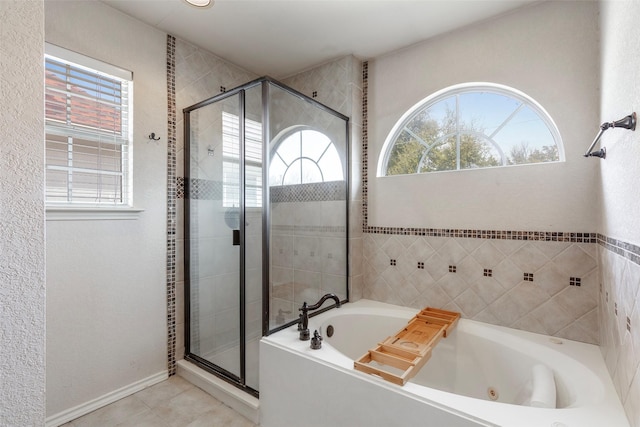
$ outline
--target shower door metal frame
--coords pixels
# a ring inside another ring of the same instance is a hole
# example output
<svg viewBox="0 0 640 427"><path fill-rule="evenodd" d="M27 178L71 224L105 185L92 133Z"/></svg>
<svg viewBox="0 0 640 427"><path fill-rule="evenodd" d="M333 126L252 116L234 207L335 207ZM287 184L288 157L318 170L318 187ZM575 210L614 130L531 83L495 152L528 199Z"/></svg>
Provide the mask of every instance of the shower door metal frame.
<svg viewBox="0 0 640 427"><path fill-rule="evenodd" d="M350 255L349 247L350 227L350 217L349 213L350 195L351 149L351 142L349 136L350 121L348 117L337 111L295 90L272 78L266 76L257 80L263 82L263 139L266 143L267 149L263 151L263 164L269 165L271 151L268 145L271 143L268 117L269 107L269 84L274 86L303 101L312 105L317 108L345 121L345 152L346 156L345 175L345 229L346 261L345 272L346 278L345 291L346 299L340 300L342 304L349 302L350 291L349 286L350 269L349 265ZM263 205L264 209L263 214L263 320L262 336L266 336L288 328L299 322L294 320L274 328L270 328L269 324L270 314L270 306L269 281L270 277L269 244L270 233L265 233L270 222L269 217L270 213L269 182L268 168L263 168ZM334 308L334 303L310 313L308 317L313 317Z"/></svg>
<svg viewBox="0 0 640 427"><path fill-rule="evenodd" d="M324 111L345 121L345 148L346 154L345 177L345 206L346 210L345 233L346 256L345 273L346 298L340 302L345 303L349 301L349 230L350 180L351 142L349 138L349 118L342 114L269 77L262 77L183 109L184 129L184 192L185 196L184 211L184 261L185 289L184 293L185 315L185 359L210 372L237 387L254 396L259 398L259 391L246 385L246 332L245 245L245 141L245 91L258 85L262 85L262 118L263 158L262 177L263 181L262 228L262 337L297 324L295 320L273 329L269 329L270 305L269 281L270 277L270 258L269 254L270 236L270 190L269 185L270 138L269 109L270 93L269 86L272 85ZM240 189L240 256L239 277L240 287L239 291L240 305L239 313L240 319L240 377L201 357L190 352L191 337L190 332L191 300L190 302L191 280L190 261L191 238L190 233L190 203L189 198L191 174L190 167L190 113L198 109L237 95L240 97L240 113L239 117L240 147L239 173ZM311 317L331 309L335 305L330 305L325 308L315 311Z"/></svg>
<svg viewBox="0 0 640 427"><path fill-rule="evenodd" d="M259 83L259 81L254 81L242 86L218 95L183 109L184 125L184 163L185 185L184 226L185 244L184 248L185 258L185 299L185 359L190 361L252 395L258 398L259 392L246 384L246 317L245 236L245 163L245 91ZM240 199L239 222L239 238L240 242L239 255L240 260L239 271L239 322L240 376L236 375L221 367L197 355L190 352L191 337L190 330L191 303L190 298L191 289L190 258L191 247L190 224L191 217L189 196L191 175L190 166L190 113L198 109L235 96L239 96L239 132L240 136L239 147L239 195Z"/></svg>

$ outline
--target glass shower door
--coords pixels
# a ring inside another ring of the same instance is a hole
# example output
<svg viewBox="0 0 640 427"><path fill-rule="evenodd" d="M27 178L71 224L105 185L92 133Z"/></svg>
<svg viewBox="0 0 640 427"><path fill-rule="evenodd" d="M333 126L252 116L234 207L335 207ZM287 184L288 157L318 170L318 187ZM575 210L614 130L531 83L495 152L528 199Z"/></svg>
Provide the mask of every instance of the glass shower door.
<svg viewBox="0 0 640 427"><path fill-rule="evenodd" d="M244 344L242 339L241 304L242 283L241 278L242 241L244 237L241 202L244 194L241 184L240 158L241 152L240 122L242 101L241 94L236 94L211 104L205 105L189 113L189 120L185 122L190 136L189 141L188 199L186 217L189 236L187 243L188 268L189 328L187 348L189 357L208 366L235 381L241 382L243 368L241 358Z"/></svg>

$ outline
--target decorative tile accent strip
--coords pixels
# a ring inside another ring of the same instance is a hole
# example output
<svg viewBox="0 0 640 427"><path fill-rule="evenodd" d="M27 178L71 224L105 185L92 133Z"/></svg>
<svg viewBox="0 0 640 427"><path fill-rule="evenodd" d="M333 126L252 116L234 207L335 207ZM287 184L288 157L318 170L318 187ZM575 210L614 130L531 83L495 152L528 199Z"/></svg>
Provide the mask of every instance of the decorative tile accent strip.
<svg viewBox="0 0 640 427"><path fill-rule="evenodd" d="M362 65L362 76L363 80L362 95L362 173L362 216L363 232L367 233L369 228L368 223L368 62L364 61Z"/></svg>
<svg viewBox="0 0 640 427"><path fill-rule="evenodd" d="M329 182L271 187L270 195L272 203L285 202L322 201L333 201L346 200L346 189L344 181L334 181ZM217 181L193 178L190 181L188 198L185 187L185 177L176 177L176 182L177 198L182 199L186 198L206 200L222 200L223 186L222 182Z"/></svg>
<svg viewBox="0 0 640 427"><path fill-rule="evenodd" d="M176 195L177 199L184 199L185 197L185 178L183 177L176 177Z"/></svg>
<svg viewBox="0 0 640 427"><path fill-rule="evenodd" d="M363 231L366 233L392 235L408 235L438 237L470 238L508 240L539 241L569 242L574 243L597 243L597 233L591 233L549 232L523 231L512 231L453 229L415 228L366 226Z"/></svg>
<svg viewBox="0 0 640 427"><path fill-rule="evenodd" d="M629 243L605 236L601 234L597 234L597 242L598 244L615 253L628 259L634 263L640 266L640 246Z"/></svg>
<svg viewBox="0 0 640 427"><path fill-rule="evenodd" d="M271 230L280 234L284 232L289 232L294 234L303 232L324 233L322 232L331 233L343 233L347 230L345 226L326 226L306 225L302 226L294 225L296 226L286 225L272 225Z"/></svg>
<svg viewBox="0 0 640 427"><path fill-rule="evenodd" d="M631 332L631 321L629 317L627 315L626 320L626 328L628 332Z"/></svg>
<svg viewBox="0 0 640 427"><path fill-rule="evenodd" d="M277 186L270 187L270 197L272 203L293 202L324 201L335 201L346 200L346 183L343 181L329 181L331 182L314 183L293 185Z"/></svg>
<svg viewBox="0 0 640 427"><path fill-rule="evenodd" d="M177 222L176 218L177 190L176 173L177 169L176 152L176 130L177 126L176 105L175 74L175 37L167 34L167 88L168 104L167 167L167 258L166 267L167 309L167 346L168 352L167 365L169 377L176 374L176 245L176 232Z"/></svg>
<svg viewBox="0 0 640 427"><path fill-rule="evenodd" d="M193 178L189 180L189 188L185 189L185 198L204 200L222 200L223 188L222 182L202 179Z"/></svg>

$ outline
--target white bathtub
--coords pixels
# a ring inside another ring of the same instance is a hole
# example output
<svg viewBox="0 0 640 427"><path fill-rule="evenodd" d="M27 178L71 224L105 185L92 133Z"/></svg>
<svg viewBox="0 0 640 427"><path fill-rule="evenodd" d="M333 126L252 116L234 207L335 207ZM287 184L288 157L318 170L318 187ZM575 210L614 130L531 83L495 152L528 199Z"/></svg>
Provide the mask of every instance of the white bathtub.
<svg viewBox="0 0 640 427"><path fill-rule="evenodd" d="M466 426L563 427L625 427L629 425L597 346L461 319L453 333L440 341L428 362L414 378L403 386L397 386L382 379L353 370L353 362L378 342L401 329L417 310L365 300L361 300L312 318L309 325L311 330L320 329L324 338L322 350L311 350L308 342L299 341L297 329L293 327L262 339L260 351L260 413L262 427L315 426L321 427L390 426L425 426L448 427ZM526 394L533 366L541 364L552 370L556 385L556 410L526 406ZM498 392L498 400L490 400L488 389ZM325 335L329 325L334 326L334 335L330 338Z"/></svg>

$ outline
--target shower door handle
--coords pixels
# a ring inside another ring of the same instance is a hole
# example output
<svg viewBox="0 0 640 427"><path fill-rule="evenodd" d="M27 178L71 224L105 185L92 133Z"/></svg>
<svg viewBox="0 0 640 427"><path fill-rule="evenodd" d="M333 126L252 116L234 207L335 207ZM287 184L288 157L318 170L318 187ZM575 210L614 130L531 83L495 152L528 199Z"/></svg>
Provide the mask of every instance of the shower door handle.
<svg viewBox="0 0 640 427"><path fill-rule="evenodd" d="M240 245L240 230L238 229L234 229L233 232L233 245Z"/></svg>

